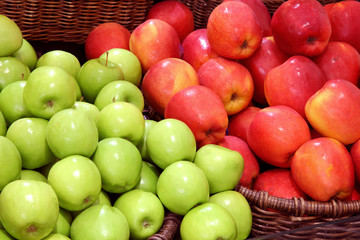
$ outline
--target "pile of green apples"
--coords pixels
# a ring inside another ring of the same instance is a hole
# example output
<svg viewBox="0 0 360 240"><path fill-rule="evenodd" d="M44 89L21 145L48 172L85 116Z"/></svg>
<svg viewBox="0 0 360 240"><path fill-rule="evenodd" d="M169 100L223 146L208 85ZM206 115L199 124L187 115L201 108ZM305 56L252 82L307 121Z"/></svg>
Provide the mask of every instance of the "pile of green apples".
<svg viewBox="0 0 360 240"><path fill-rule="evenodd" d="M23 36L17 24L4 15L0 16L0 96L0 239L58 239L88 240L115 239L146 239L159 231L167 211L183 216L181 227L181 239L246 239L250 233L252 222L251 210L247 201L240 193L233 190L238 183L244 168L244 160L238 152L211 143L197 149L194 134L184 122L174 119L151 120L144 117L144 98L139 87L142 76L141 64L135 55L126 49L114 48L96 58L81 64L76 56L66 51L52 50L38 57L33 47ZM212 224L210 229L205 223Z"/></svg>

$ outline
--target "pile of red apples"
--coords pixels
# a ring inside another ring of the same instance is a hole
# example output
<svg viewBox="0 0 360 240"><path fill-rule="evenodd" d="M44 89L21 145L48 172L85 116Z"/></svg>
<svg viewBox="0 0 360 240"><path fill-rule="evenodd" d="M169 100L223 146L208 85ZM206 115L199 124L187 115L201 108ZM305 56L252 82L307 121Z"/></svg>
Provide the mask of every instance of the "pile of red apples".
<svg viewBox="0 0 360 240"><path fill-rule="evenodd" d="M360 1L342 1L322 5L318 0L286 0L274 13L270 13L262 0L225 0L211 11L206 28L194 29L194 15L190 8L180 1L164 1L156 3L150 10L145 21L131 32L117 24L101 24L90 33L85 44L87 59L96 58L111 48L125 48L135 54L141 63L143 77L140 86L148 106L163 118L174 118L185 122L192 130L199 148L207 144L216 144L240 152L244 159L245 167L239 184L251 189L267 191L272 195L285 198L302 197L309 200L326 201L333 199L358 200L360 196L356 189L360 184L360 93L359 85L360 71Z"/></svg>

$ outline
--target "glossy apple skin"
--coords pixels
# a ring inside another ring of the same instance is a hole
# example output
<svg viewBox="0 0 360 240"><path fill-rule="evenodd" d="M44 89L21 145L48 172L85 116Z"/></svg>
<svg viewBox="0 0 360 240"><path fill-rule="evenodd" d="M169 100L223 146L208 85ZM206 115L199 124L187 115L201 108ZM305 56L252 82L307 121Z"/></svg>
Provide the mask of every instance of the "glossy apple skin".
<svg viewBox="0 0 360 240"><path fill-rule="evenodd" d="M14 57L0 57L0 90L3 90L5 86L9 85L11 83L22 80L27 80L30 74L30 71L27 65L18 59Z"/></svg>
<svg viewBox="0 0 360 240"><path fill-rule="evenodd" d="M286 61L289 56L279 49L274 40L272 36L267 37L263 37L260 47L256 50L254 54L248 58L242 60L241 62L250 72L252 76L254 85L254 93L253 100L260 104L267 104L267 102L264 91L264 84L265 78L267 74L271 69L280 65Z"/></svg>
<svg viewBox="0 0 360 240"><path fill-rule="evenodd" d="M310 59L304 56L297 55L290 58L282 64L270 70L266 76L264 83L265 96L269 105L270 106L281 105L285 105L290 107L297 111L301 116L305 118L305 105L308 99L324 85L326 81L326 77L318 66Z"/></svg>
<svg viewBox="0 0 360 240"><path fill-rule="evenodd" d="M355 180L357 185L360 186L360 140L357 140L350 148L350 154L354 165L355 175Z"/></svg>
<svg viewBox="0 0 360 240"><path fill-rule="evenodd" d="M7 36L2 38L0 42L0 56L6 56L10 55L20 49L22 45L23 39L22 31L16 23L8 17L3 14L0 17L0 24L2 27L0 31L1 36Z"/></svg>
<svg viewBox="0 0 360 240"><path fill-rule="evenodd" d="M199 85L199 82L197 74L194 68L190 64L183 60L178 58L167 58L160 61L153 65L145 75L143 79L141 87L144 97L150 106L159 114L163 115L165 110L166 106L173 95L185 88L190 86Z"/></svg>
<svg viewBox="0 0 360 240"><path fill-rule="evenodd" d="M271 27L274 39L277 45L281 50L290 55L303 55L309 57L313 57L321 54L327 45L329 41L331 33L331 24L329 18L320 2L313 0L290 0L292 1L287 1L283 4L274 12L271 23Z"/></svg>
<svg viewBox="0 0 360 240"><path fill-rule="evenodd" d="M181 43L185 39L188 34L194 31L194 17L192 12L188 6L183 3L179 1L171 0L164 1L158 2L151 7L146 17L146 20L151 19L157 19L162 20L166 22L172 26L177 32Z"/></svg>
<svg viewBox="0 0 360 240"><path fill-rule="evenodd" d="M240 153L243 159L244 163L244 167L242 175L239 181L239 183L243 186L248 188L251 189L255 180L259 174L260 173L260 169L258 160L254 154L251 150L246 142L239 138L235 136L226 135L217 145L236 151Z"/></svg>
<svg viewBox="0 0 360 240"><path fill-rule="evenodd" d="M160 172L159 168L151 163L144 161L142 161L142 166L141 170L140 179L136 185L135 185L134 189L141 189L145 191L151 192L156 195L157 193L157 183Z"/></svg>
<svg viewBox="0 0 360 240"><path fill-rule="evenodd" d="M351 144L358 140L360 137L360 130L359 126L360 122L360 109L359 105L360 99L360 91L358 87L346 80L331 80L326 82L324 86L312 96L307 101L305 108L306 117L313 128L323 136L331 137L336 139L346 145Z"/></svg>
<svg viewBox="0 0 360 240"><path fill-rule="evenodd" d="M197 148L210 143L216 144L218 142L225 136L228 123L228 116L225 108L220 98L209 88L200 85L186 88L175 94L170 100L165 110L165 118L174 118L182 121L187 124L194 134L197 144Z"/></svg>
<svg viewBox="0 0 360 240"><path fill-rule="evenodd" d="M250 148L260 159L276 167L287 168L291 166L291 156L300 146L311 138L309 126L305 120L301 115L291 108L283 105L273 106L264 108L257 113L249 126L247 139Z"/></svg>
<svg viewBox="0 0 360 240"><path fill-rule="evenodd" d="M24 38L23 37L23 42L20 48L10 56L17 58L28 66L30 71L34 70L35 69L38 58L37 54L33 46Z"/></svg>
<svg viewBox="0 0 360 240"><path fill-rule="evenodd" d="M208 39L212 47L217 53L226 58L235 59L243 59L251 56L260 45L262 37L262 30L254 12L247 4L236 1L228 1L220 4L211 12L207 24L207 33Z"/></svg>
<svg viewBox="0 0 360 240"><path fill-rule="evenodd" d="M320 68L324 74L327 80L340 79L347 80L358 86L360 75L360 55L356 49L351 45L345 42L330 41L325 49L322 54L313 59L313 60Z"/></svg>
<svg viewBox="0 0 360 240"><path fill-rule="evenodd" d="M250 124L253 118L257 112L261 110L261 108L254 106L248 106L237 114L233 115L229 118L228 131L228 135L230 135L238 137L246 142L247 142L247 132Z"/></svg>
<svg viewBox="0 0 360 240"><path fill-rule="evenodd" d="M0 181L0 190L2 190L5 186L11 182L20 178L20 176L22 168L22 162L21 155L13 142L4 136L0 136L0 162L3 166L7 166L0 169L1 178Z"/></svg>
<svg viewBox="0 0 360 240"><path fill-rule="evenodd" d="M323 6L327 13L331 23L332 29L332 33L330 39L332 41L342 41L346 42L350 44L357 49L358 52L360 52L360 21L358 16L360 9L360 3L357 1L341 1L334 3L329 3Z"/></svg>
<svg viewBox="0 0 360 240"><path fill-rule="evenodd" d="M353 192L355 181L354 166L350 154L344 145L340 142L332 138L324 137L319 137L321 138L312 139L303 144L295 153L293 156L291 166L291 172L294 179L297 184L308 196L317 201L328 201L331 199L343 199L349 196ZM315 184L308 184L310 183L317 183Z"/></svg>
<svg viewBox="0 0 360 240"><path fill-rule="evenodd" d="M254 89L254 83L250 72L243 65L232 60L229 60L222 57L217 57L207 61L198 69L197 73L200 85L210 88L219 96L223 103L228 115L233 115L239 112L248 106L253 97Z"/></svg>
<svg viewBox="0 0 360 240"><path fill-rule="evenodd" d="M131 35L130 31L120 24L115 22L108 22L97 25L94 29L91 30L86 39L84 47L85 47L85 53L87 60L88 60L100 57L100 55L109 50L113 48L121 48L129 50L129 40Z"/></svg>
<svg viewBox="0 0 360 240"><path fill-rule="evenodd" d="M181 46L179 37L176 31L172 26L165 22L161 20L157 19L149 19L144 22L135 28L131 34L129 42L130 51L135 54L141 63L143 75L150 69L151 65L152 66L158 62L166 58L181 58Z"/></svg>
<svg viewBox="0 0 360 240"><path fill-rule="evenodd" d="M23 169L22 171L21 169L20 179L23 180L33 180L42 181L47 183L47 179L46 178L43 174L36 170Z"/></svg>

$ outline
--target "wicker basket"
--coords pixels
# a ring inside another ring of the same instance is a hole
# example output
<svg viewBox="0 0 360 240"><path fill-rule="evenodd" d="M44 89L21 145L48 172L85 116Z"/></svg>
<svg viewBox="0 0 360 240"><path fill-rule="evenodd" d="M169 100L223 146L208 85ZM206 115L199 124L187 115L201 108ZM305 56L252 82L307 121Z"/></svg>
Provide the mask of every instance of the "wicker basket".
<svg viewBox="0 0 360 240"><path fill-rule="evenodd" d="M66 42L70 42L83 44L88 34L92 28L101 23L111 21L118 22L131 31L137 26L145 20L147 12L153 4L152 0L121 1L113 0L51 0L47 1L39 0L0 0L0 14L4 14L16 22L22 31L25 39L32 41L53 42L57 41Z"/></svg>

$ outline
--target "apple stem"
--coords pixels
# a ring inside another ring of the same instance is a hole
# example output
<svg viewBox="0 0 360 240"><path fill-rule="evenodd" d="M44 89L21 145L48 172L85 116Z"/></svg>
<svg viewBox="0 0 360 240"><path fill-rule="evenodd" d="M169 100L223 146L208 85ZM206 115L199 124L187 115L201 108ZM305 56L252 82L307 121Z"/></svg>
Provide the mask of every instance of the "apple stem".
<svg viewBox="0 0 360 240"><path fill-rule="evenodd" d="M107 50L106 55L106 59L105 66L107 66L108 62L108 58L109 52Z"/></svg>
<svg viewBox="0 0 360 240"><path fill-rule="evenodd" d="M79 100L81 103L84 99L84 97L82 95Z"/></svg>
<svg viewBox="0 0 360 240"><path fill-rule="evenodd" d="M24 73L22 73L21 76L21 80L24 80Z"/></svg>

